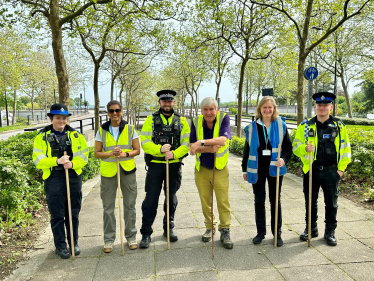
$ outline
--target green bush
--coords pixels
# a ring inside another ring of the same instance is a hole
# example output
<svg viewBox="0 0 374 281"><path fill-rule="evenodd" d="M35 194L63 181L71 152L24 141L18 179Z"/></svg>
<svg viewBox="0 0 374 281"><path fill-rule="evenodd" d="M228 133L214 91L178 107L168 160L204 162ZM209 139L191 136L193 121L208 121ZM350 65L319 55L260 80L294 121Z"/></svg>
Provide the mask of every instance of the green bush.
<svg viewBox="0 0 374 281"><path fill-rule="evenodd" d="M230 107L229 109L232 115L233 113L234 115L237 114L238 110L233 107Z"/></svg>
<svg viewBox="0 0 374 281"><path fill-rule="evenodd" d="M99 173L100 167L100 159L95 158L94 153L94 147L90 147L89 150L90 150L89 153L88 164L83 168L82 175L82 180L85 181L92 178Z"/></svg>
<svg viewBox="0 0 374 281"><path fill-rule="evenodd" d="M232 136L232 138L230 142L230 152L236 153L237 154L242 155L243 153L245 142L245 138L241 138L234 136Z"/></svg>

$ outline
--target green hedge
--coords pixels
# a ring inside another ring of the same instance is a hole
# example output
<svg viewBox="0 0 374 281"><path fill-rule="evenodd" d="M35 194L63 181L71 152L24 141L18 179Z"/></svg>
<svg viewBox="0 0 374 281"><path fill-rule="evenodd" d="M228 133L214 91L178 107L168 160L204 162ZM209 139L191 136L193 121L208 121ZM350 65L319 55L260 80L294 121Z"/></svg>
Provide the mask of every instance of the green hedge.
<svg viewBox="0 0 374 281"><path fill-rule="evenodd" d="M33 212L41 208L41 204L45 197L41 170L36 168L32 160L34 138L38 132L28 132L11 137L6 140L0 141L0 209L0 228L7 227L14 223L18 225L22 222L31 218ZM89 154L89 160L87 165L83 168L82 177L84 181L95 176L99 171L100 160L94 157L93 149L91 146Z"/></svg>

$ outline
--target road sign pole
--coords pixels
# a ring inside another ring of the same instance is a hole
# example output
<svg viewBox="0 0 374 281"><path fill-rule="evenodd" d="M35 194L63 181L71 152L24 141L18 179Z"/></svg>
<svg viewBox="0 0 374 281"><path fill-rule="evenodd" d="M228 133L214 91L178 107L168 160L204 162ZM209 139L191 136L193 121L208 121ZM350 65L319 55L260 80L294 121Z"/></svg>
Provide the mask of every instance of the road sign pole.
<svg viewBox="0 0 374 281"><path fill-rule="evenodd" d="M307 118L311 118L312 112L312 103L313 87L313 80L308 80L308 92L307 109Z"/></svg>

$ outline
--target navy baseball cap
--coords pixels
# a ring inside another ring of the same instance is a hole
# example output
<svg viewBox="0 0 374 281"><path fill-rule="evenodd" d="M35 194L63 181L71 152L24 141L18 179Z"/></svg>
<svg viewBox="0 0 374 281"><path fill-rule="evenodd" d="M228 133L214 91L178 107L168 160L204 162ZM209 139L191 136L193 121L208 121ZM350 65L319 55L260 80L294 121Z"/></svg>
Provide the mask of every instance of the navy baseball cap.
<svg viewBox="0 0 374 281"><path fill-rule="evenodd" d="M46 116L61 115L65 115L70 116L73 114L69 114L68 111L67 106L64 104L56 103L58 104L53 104L50 109L50 112L46 114L48 115Z"/></svg>

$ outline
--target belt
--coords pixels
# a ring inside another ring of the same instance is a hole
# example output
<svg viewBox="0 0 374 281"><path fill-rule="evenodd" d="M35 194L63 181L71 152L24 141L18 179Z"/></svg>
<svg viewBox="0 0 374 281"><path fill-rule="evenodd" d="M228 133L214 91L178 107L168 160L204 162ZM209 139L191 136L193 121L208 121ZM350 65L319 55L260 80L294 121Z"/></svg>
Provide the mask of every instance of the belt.
<svg viewBox="0 0 374 281"><path fill-rule="evenodd" d="M332 166L336 166L336 164L324 165L317 164L313 164L313 168L320 170L322 170L327 169Z"/></svg>
<svg viewBox="0 0 374 281"><path fill-rule="evenodd" d="M64 167L56 166L51 169L53 170L64 170Z"/></svg>

